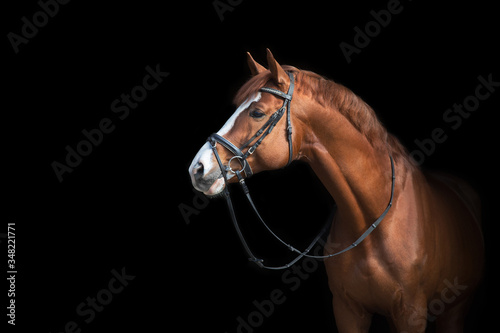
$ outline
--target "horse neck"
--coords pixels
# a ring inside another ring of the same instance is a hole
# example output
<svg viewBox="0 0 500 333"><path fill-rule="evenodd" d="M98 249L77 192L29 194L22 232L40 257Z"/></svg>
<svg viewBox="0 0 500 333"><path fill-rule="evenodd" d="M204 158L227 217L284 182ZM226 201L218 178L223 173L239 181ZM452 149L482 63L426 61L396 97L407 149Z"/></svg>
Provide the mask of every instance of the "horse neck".
<svg viewBox="0 0 500 333"><path fill-rule="evenodd" d="M307 161L334 199L337 205L338 209L335 225L336 231L352 240L356 238L372 223L377 219L386 208L390 198L392 177L388 146L382 139L377 142L370 142L365 134L361 133L346 116L340 113L336 107L316 102L312 97L301 101L302 113L301 123L303 127L300 154L301 159Z"/></svg>

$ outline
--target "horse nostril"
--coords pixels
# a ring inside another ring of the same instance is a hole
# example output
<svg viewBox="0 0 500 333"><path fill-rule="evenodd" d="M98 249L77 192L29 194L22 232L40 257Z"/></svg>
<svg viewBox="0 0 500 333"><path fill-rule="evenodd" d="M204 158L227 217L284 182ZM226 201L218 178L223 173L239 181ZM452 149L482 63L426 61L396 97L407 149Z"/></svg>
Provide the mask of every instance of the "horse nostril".
<svg viewBox="0 0 500 333"><path fill-rule="evenodd" d="M204 171L204 167L202 163L200 162L199 162L194 166L193 170L193 174L195 177L195 179L201 179L203 177Z"/></svg>

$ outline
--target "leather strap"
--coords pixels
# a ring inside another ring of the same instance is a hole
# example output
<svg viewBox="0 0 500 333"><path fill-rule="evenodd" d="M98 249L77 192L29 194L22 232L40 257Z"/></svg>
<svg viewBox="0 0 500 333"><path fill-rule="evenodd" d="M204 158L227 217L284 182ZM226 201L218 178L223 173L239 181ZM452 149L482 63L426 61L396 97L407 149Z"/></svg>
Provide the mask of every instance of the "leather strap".
<svg viewBox="0 0 500 333"><path fill-rule="evenodd" d="M238 159L244 171L247 178L251 176L253 173L249 163L247 163L246 159L248 155L244 154L241 150L225 138L216 133L214 133L206 140L210 142L211 146L215 148L217 142L218 142L231 152L235 157L239 157ZM221 167L221 171L224 173L230 170L231 166L230 165L230 161L232 160L231 158L226 168ZM216 156L218 157L218 153Z"/></svg>
<svg viewBox="0 0 500 333"><path fill-rule="evenodd" d="M293 155L292 130L290 115L290 106L294 90L294 78L293 73L287 72L289 76L290 80L288 92L287 94L279 90L271 88L265 87L260 88L259 91L270 93L280 97L285 100L281 109L286 109L287 113L287 138L289 145L289 158L288 162L286 166L290 165L292 161Z"/></svg>
<svg viewBox="0 0 500 333"><path fill-rule="evenodd" d="M375 229L385 217L389 211L392 206L393 198L394 198L395 176L394 163L391 155L389 155L391 163L392 178L390 199L388 205L382 214L378 217L374 223L372 223L364 233L348 247L338 252L328 255L320 256L304 255L307 257L317 259L325 259L333 257L343 253L350 250L360 244L368 235L372 233ZM321 231L324 232L325 230Z"/></svg>
<svg viewBox="0 0 500 333"><path fill-rule="evenodd" d="M250 165L246 160L258 147L262 142L266 136L270 134L282 117L285 111L287 112L287 138L289 145L289 157L286 167L292 162L293 154L292 131L292 127L290 117L290 104L293 96L294 86L294 77L292 73L288 72L290 80L289 88L287 93L272 88L264 87L260 88L259 91L267 92L278 96L285 99L282 107L269 117L268 121L244 144L239 148L222 136L216 133L211 134L207 140L214 148L217 142L219 143L231 152L235 156L230 159L228 164L225 168L221 166L221 170L235 172L231 167L231 161L236 158L239 162L247 178L253 175ZM246 154L241 151L248 147Z"/></svg>
<svg viewBox="0 0 500 333"><path fill-rule="evenodd" d="M226 186L223 191L233 223L239 238L250 260L262 268L273 270L287 269L303 257L307 257L317 259L326 259L343 253L350 250L360 244L377 227L387 214L392 206L395 184L395 170L392 156L389 154L391 165L392 176L391 193L388 205L384 211L368 228L365 232L348 247L338 252L331 254L322 256L308 255L309 252L327 230L330 223L330 219L310 244L304 251L300 251L280 238L266 223L260 215L252 199L244 178L241 173L242 170L247 178L253 174L249 164L246 159L249 155L253 153L258 146L273 129L282 116L286 109L287 112L287 132L289 144L289 160L287 165L291 163L293 154L292 137L292 128L290 120L290 103L292 98L294 87L294 79L292 74L288 73L290 77L290 86L287 94L275 89L264 87L259 90L274 94L285 99L283 106L270 117L270 118L256 134L240 148L237 147L228 140L216 133L212 134L207 140L215 156L220 168ZM298 254L292 261L282 266L267 266L263 264L263 259L257 258L253 253L247 243L242 233L237 220L230 196L227 184L227 171L231 171L236 175L248 201L258 218L270 234L290 250ZM224 166L221 160L216 147L217 142L233 153L234 156L230 159L228 165ZM231 161L235 158L238 159L243 169L234 171L231 167ZM241 151L258 138L258 140L244 153Z"/></svg>
<svg viewBox="0 0 500 333"><path fill-rule="evenodd" d="M271 93L278 96L291 101L292 97L293 96L289 93L287 94L279 90L271 88L265 87L263 87L259 89L261 91ZM293 92L293 86L292 88L292 94Z"/></svg>
<svg viewBox="0 0 500 333"><path fill-rule="evenodd" d="M377 218L375 222L370 225L364 233L349 246L338 252L332 254L320 256L310 255L308 253L312 247L324 234L327 230L331 222L329 221L326 223L309 247L302 251L298 250L290 244L284 241L274 233L260 215L251 197L248 189L243 178L238 172L236 174L247 198L252 208L260 221L270 234L291 251L295 252L300 255L290 263L283 266L275 267L271 267L263 265L263 259L258 259L253 255L251 251L246 253L252 258L249 258L250 261L258 260L260 267L268 269L282 269L287 268L301 258L306 257L316 259L327 259L341 254L350 250L360 244L367 236L371 234L384 218L387 214L392 206L394 194L395 180L395 173L393 159L391 155L389 155L391 163L392 180L391 187L391 193L389 202L383 213ZM237 220L233 218L233 224L237 224ZM230 215L236 218L234 214ZM247 248L249 246L245 244Z"/></svg>

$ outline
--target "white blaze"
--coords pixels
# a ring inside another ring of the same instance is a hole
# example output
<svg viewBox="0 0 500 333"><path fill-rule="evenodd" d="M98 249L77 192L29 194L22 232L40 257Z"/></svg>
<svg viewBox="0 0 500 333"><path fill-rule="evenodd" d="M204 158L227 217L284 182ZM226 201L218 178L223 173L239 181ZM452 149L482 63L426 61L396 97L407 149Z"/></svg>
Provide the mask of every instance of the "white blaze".
<svg viewBox="0 0 500 333"><path fill-rule="evenodd" d="M237 109L234 114L230 117L224 125L217 133L218 134L222 136L226 134L231 130L234 125L235 121L240 114L240 113L244 111L254 102L255 102L259 101L261 97L261 93L259 91L256 96L253 98L249 98L242 103Z"/></svg>
<svg viewBox="0 0 500 333"><path fill-rule="evenodd" d="M212 150L208 142L206 142L201 148L193 160L189 168L189 173L190 173L193 184L195 184L193 171L195 166L199 163L203 164L204 170L204 176L212 172L214 167L219 168L214 158ZM261 93L259 91L253 98L249 98L242 103L237 109L232 116L228 119L224 125L217 133L222 136L228 133L233 127L236 120L239 115L249 107L251 103L259 101L261 97Z"/></svg>

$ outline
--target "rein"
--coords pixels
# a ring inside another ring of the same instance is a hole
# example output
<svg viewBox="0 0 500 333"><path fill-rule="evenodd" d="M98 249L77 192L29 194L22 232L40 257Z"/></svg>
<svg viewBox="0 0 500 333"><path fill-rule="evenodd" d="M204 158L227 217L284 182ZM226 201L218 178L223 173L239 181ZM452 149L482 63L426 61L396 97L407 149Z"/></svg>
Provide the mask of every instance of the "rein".
<svg viewBox="0 0 500 333"><path fill-rule="evenodd" d="M320 256L312 255L308 254L314 246L324 234L330 225L330 220L326 223L318 234L304 251L300 251L276 235L263 219L259 213L252 199L244 178L241 172L244 171L246 179L254 173L246 159L254 152L264 139L271 132L282 117L286 110L287 116L287 137L289 145L289 158L286 167L291 163L293 155L292 134L292 127L290 119L290 104L293 96L294 86L294 78L292 73L288 72L290 80L290 84L288 92L286 94L278 90L266 87L259 88L259 91L273 94L284 99L283 106L273 114L265 124L244 144L239 148L225 138L216 133L210 135L207 140L215 156L225 183L223 193L227 203L231 218L239 238L248 256L248 260L258 265L259 267L271 270L279 270L288 268L304 257L319 259L325 259L336 256L350 250L360 244L380 223L384 218L392 206L395 183L395 175L393 157L389 155L391 163L392 179L390 200L385 210L368 228L364 233L349 246L342 250L332 254ZM236 175L246 197L252 208L260 221L272 236L280 242L291 251L298 254L295 258L285 265L279 266L267 266L263 264L264 260L256 257L251 250L242 233L238 223L232 203L228 187L227 171ZM225 148L231 152L234 156L229 159L227 167L222 163L216 147L218 142ZM241 170L232 170L231 165L232 159L237 159L241 165ZM241 151L249 146L245 154ZM251 146L249 145L256 139L258 140Z"/></svg>

